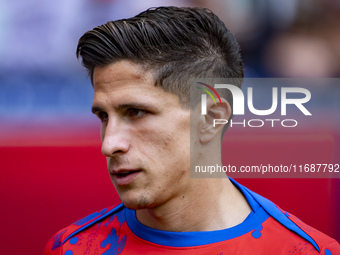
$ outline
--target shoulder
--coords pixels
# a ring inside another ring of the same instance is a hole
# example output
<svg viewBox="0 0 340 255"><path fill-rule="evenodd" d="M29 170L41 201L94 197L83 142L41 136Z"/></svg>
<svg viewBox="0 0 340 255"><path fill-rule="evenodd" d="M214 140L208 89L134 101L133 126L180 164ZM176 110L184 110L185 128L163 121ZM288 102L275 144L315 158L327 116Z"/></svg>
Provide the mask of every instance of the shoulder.
<svg viewBox="0 0 340 255"><path fill-rule="evenodd" d="M78 234L81 233L104 220L109 217L120 215L120 211L121 213L125 207L121 204L109 207L93 213L75 222L67 227L62 229L53 236L49 240L45 248L44 255L53 255L62 254L62 249L60 249L66 241L70 240Z"/></svg>
<svg viewBox="0 0 340 255"><path fill-rule="evenodd" d="M331 255L340 254L340 246L338 242L334 239L325 234L318 230L308 225L292 214L283 211L286 216L303 231L309 236L313 239L318 246L321 254Z"/></svg>
<svg viewBox="0 0 340 255"><path fill-rule="evenodd" d="M267 225L260 228L260 230L253 230L258 232L263 231L267 232L270 238L268 238L269 242L274 243L292 253L296 250L300 250L300 253L304 248L310 252L306 254L318 253L329 255L340 254L340 244L334 239L306 224L295 216L283 210L278 206L269 200L252 191L232 180L233 183L241 190L244 195L249 194L271 218L267 221Z"/></svg>
<svg viewBox="0 0 340 255"><path fill-rule="evenodd" d="M252 237L257 239L259 244L268 251L277 254L320 254L331 255L340 254L340 244L334 239L305 223L292 214L285 211L277 207L282 213L287 220L280 222L271 215L266 221L262 223L260 227L252 231Z"/></svg>

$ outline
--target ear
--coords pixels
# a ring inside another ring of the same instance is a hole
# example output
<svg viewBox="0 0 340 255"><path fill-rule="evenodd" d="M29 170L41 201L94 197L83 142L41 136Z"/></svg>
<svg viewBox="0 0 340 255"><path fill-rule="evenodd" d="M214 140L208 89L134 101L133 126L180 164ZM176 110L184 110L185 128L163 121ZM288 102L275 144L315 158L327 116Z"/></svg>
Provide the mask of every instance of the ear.
<svg viewBox="0 0 340 255"><path fill-rule="evenodd" d="M231 108L228 102L223 98L221 98L222 104L219 101L215 106L215 102L210 98L208 98L207 101L207 113L204 117L204 120L200 128L200 139L201 143L208 143L218 136L220 140L220 138L219 134L221 134L223 128L227 121L224 122L225 124L218 124L224 121L220 121L218 122L214 120L218 120L216 119L225 120L229 120L229 119L231 115Z"/></svg>

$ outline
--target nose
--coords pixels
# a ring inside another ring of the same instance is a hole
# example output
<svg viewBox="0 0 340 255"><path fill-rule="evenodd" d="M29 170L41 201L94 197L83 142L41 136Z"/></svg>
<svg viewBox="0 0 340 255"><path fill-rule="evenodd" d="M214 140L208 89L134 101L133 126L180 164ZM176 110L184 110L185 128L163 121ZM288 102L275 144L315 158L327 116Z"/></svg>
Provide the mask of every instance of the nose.
<svg viewBox="0 0 340 255"><path fill-rule="evenodd" d="M113 121L109 121L106 126L102 126L101 134L102 142L102 154L107 157L112 157L114 154L127 152L129 148L129 143L127 138L126 129L124 129L123 125Z"/></svg>

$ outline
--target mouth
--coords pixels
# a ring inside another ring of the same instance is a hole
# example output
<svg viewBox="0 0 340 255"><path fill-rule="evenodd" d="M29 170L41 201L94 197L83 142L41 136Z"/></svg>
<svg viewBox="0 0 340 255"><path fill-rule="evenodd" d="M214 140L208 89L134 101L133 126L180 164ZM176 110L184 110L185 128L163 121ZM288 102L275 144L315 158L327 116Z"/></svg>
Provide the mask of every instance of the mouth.
<svg viewBox="0 0 340 255"><path fill-rule="evenodd" d="M126 170L112 171L111 173L112 179L115 184L119 186L122 186L127 185L133 182L138 175L143 171L138 169L136 170Z"/></svg>

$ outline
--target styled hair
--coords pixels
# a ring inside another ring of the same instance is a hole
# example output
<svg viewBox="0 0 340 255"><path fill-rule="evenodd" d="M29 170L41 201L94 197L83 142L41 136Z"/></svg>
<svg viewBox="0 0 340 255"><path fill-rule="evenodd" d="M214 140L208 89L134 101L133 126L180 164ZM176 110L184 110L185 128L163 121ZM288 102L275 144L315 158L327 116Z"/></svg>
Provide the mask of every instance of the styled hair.
<svg viewBox="0 0 340 255"><path fill-rule="evenodd" d="M92 80L95 67L102 67L120 60L129 60L140 65L147 71L151 71L155 79L155 85L178 96L183 107L190 107L190 80L200 78L236 78L239 84L234 84L240 87L244 74L239 45L235 38L220 19L208 9L200 8L159 7L149 9L131 18L108 22L85 33L79 40L76 55L82 58L82 63L87 69ZM226 98L232 106L230 92L225 89L219 96Z"/></svg>

